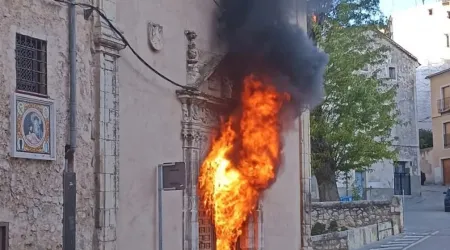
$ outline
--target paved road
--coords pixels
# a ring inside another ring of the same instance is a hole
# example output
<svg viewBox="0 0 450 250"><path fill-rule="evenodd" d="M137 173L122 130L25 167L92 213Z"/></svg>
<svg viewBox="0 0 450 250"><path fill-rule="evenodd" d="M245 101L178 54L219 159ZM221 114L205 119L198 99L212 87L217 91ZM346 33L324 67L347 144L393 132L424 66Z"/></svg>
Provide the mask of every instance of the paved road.
<svg viewBox="0 0 450 250"><path fill-rule="evenodd" d="M443 193L447 188L440 186L422 186L422 197L406 199L405 204L405 233L398 236L394 236L363 248L360 250L450 250L450 213L445 213L443 205L444 194Z"/></svg>

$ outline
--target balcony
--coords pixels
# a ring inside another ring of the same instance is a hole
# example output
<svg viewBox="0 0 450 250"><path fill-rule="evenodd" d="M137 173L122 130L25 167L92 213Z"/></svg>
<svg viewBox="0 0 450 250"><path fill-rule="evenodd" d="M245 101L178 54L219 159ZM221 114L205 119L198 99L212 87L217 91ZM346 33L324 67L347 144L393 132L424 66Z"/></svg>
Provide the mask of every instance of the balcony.
<svg viewBox="0 0 450 250"><path fill-rule="evenodd" d="M450 147L450 134L444 134L444 139L443 137L444 141L444 148L446 148Z"/></svg>
<svg viewBox="0 0 450 250"><path fill-rule="evenodd" d="M444 113L450 111L450 97L446 97L437 101L438 109L439 113Z"/></svg>

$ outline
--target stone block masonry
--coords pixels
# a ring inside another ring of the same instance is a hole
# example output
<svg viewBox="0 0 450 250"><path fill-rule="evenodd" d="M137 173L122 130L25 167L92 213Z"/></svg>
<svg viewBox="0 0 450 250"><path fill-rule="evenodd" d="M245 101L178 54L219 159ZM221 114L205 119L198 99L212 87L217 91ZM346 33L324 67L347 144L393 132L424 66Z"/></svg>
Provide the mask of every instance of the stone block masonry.
<svg viewBox="0 0 450 250"><path fill-rule="evenodd" d="M385 238L389 236L398 234L403 231L403 207L401 199L394 196L392 200L378 201L364 201L348 202L344 203L340 202L320 202L312 203L312 211L311 216L313 228L312 232L313 236L311 238L313 249L321 250L329 249L338 250L357 249L365 245Z"/></svg>
<svg viewBox="0 0 450 250"><path fill-rule="evenodd" d="M312 203L312 223L313 227L317 223L324 224L328 229L331 222L336 221L338 228L352 228L365 226L375 224L379 222L383 222L390 221L394 219L399 219L399 214L402 209L401 199L395 196L392 200L376 201L359 201L342 203L344 202L316 202Z"/></svg>
<svg viewBox="0 0 450 250"><path fill-rule="evenodd" d="M368 226L346 230L341 232L335 232L319 235L312 236L312 245L314 250L354 250L359 249L365 245L384 239L389 236L394 235L395 233L392 226L394 224L391 222L384 222Z"/></svg>
<svg viewBox="0 0 450 250"><path fill-rule="evenodd" d="M345 232L337 232L321 235L316 236L312 236L313 249L316 250L325 250L329 249L340 250L346 250L348 249L347 240L348 235L347 231L343 231Z"/></svg>

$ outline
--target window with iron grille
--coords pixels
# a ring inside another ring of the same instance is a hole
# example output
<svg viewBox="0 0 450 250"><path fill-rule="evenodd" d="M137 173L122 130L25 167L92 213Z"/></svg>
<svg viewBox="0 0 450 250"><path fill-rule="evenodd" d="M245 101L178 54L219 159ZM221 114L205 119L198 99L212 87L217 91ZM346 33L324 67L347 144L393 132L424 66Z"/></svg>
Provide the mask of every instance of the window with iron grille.
<svg viewBox="0 0 450 250"><path fill-rule="evenodd" d="M0 222L0 250L8 250L9 248L9 223L4 222Z"/></svg>
<svg viewBox="0 0 450 250"><path fill-rule="evenodd" d="M16 34L16 78L17 90L43 95L47 95L47 45L46 41L34 38L20 34Z"/></svg>

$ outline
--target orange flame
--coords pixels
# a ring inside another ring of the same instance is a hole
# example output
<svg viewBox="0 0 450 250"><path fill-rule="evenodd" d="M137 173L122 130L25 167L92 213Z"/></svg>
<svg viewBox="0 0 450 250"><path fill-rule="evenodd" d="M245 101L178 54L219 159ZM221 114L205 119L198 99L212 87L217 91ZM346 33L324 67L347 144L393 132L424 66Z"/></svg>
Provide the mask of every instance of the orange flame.
<svg viewBox="0 0 450 250"><path fill-rule="evenodd" d="M279 93L272 84L268 83L253 76L249 76L244 79L244 88L241 98L242 110L239 115L232 116L221 125L220 137L212 143L211 149L201 166L199 178L199 193L202 205L211 217L215 226L216 240L216 250L234 250L238 238L242 233L242 228L247 218L256 208L261 192L269 186L270 182L274 179L279 161L281 146L279 114L284 102L290 99L287 93Z"/></svg>

